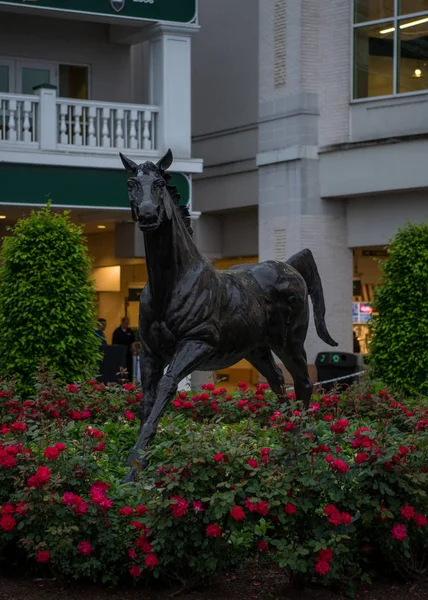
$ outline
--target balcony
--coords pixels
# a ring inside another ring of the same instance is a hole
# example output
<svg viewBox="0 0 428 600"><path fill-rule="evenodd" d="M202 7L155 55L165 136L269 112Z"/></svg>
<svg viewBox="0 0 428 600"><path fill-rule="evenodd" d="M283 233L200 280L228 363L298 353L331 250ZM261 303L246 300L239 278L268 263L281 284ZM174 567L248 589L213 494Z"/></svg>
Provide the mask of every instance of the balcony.
<svg viewBox="0 0 428 600"><path fill-rule="evenodd" d="M56 88L43 87L37 90L37 95L25 95L0 93L0 159L9 162L30 162L40 164L58 164L72 166L110 166L109 158L114 158L115 165L119 151L127 151L134 157L144 159L158 156L160 151L157 145L157 119L160 107L61 98L56 96Z"/></svg>

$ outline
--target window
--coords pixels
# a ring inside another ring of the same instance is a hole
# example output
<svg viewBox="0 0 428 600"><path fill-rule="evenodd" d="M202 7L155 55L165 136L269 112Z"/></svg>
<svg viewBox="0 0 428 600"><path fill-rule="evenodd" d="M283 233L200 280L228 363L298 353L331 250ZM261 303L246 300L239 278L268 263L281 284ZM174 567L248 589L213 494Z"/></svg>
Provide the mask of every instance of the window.
<svg viewBox="0 0 428 600"><path fill-rule="evenodd" d="M353 98L357 99L416 92L428 91L428 0L354 0L354 18L353 35L354 53Z"/></svg>
<svg viewBox="0 0 428 600"><path fill-rule="evenodd" d="M89 98L89 70L87 66L68 65L51 63L33 60L22 60L4 59L0 58L0 92L6 92L30 95L34 94L34 87L43 84L51 84L57 86L58 96L66 98L73 98L85 100Z"/></svg>

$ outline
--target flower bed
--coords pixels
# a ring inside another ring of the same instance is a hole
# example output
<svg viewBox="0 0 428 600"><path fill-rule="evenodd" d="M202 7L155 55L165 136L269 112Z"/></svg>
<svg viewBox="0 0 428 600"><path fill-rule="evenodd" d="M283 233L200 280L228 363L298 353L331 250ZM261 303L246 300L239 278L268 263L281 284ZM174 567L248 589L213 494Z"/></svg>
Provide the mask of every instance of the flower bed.
<svg viewBox="0 0 428 600"><path fill-rule="evenodd" d="M136 485L122 485L126 457L138 434L138 408L141 397L131 384L109 390L95 382L60 387L48 377L40 382L37 398L22 402L4 382L0 392L0 550L4 561L12 557L69 578L114 582L124 577L139 579L151 577L174 578L205 577L243 563L255 553L300 577L314 578L328 585L364 579L372 557L382 557L408 576L422 576L427 555L428 411L416 403L404 405L382 390L356 388L347 394L315 398L307 414L282 406L264 384L253 393L243 384L232 396L207 384L199 395L180 394L163 418L149 457L149 465Z"/></svg>

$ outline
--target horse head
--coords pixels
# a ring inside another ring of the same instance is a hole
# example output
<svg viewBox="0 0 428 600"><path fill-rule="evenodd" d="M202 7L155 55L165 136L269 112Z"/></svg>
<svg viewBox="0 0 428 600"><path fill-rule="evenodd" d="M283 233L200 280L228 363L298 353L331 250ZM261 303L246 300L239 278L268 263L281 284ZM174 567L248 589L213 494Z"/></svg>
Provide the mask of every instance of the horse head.
<svg viewBox="0 0 428 600"><path fill-rule="evenodd" d="M173 156L171 150L168 150L166 154L155 164L149 161L139 165L130 159L121 154L120 155L123 164L125 168L131 175L128 180L128 194L131 207L133 220L137 223L140 230L144 232L153 231L157 229L166 218L170 220L172 218L173 204L167 188L167 183L170 176L165 172L171 165L173 161Z"/></svg>

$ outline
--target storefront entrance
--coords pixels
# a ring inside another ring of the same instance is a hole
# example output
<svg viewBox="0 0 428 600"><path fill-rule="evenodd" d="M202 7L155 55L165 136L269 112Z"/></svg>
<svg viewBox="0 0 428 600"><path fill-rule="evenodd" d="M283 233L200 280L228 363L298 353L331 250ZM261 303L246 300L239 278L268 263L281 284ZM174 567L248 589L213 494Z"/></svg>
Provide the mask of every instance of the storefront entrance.
<svg viewBox="0 0 428 600"><path fill-rule="evenodd" d="M370 247L368 248L357 248L353 250L353 306L352 315L354 338L354 352L359 349L359 353L367 355L370 338L370 330L369 325L373 312L373 297L376 286L380 284L382 273L380 265L387 257L387 251L385 247Z"/></svg>

